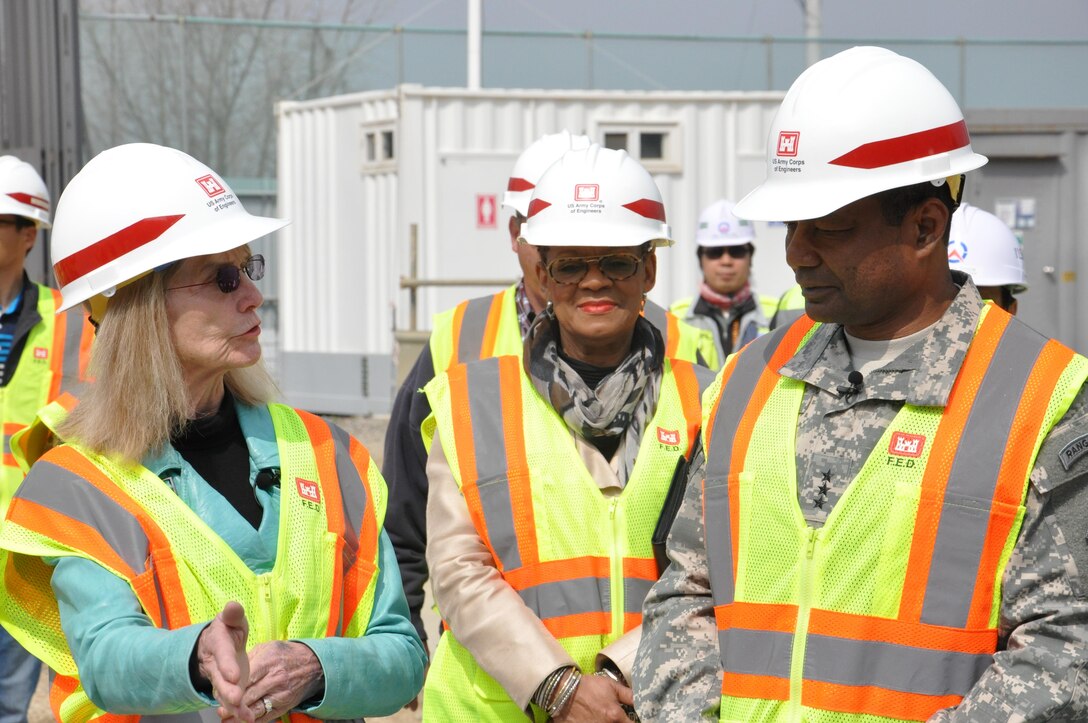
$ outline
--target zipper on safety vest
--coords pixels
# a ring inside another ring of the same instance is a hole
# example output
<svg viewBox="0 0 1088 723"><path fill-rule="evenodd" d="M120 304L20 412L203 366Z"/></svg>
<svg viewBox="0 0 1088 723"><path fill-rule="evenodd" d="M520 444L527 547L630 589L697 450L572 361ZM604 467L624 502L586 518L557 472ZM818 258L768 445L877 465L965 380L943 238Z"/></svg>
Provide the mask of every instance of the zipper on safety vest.
<svg viewBox="0 0 1088 723"><path fill-rule="evenodd" d="M620 637L623 633L623 624L625 603L623 593L624 589L623 558L620 552L620 537L622 530L622 519L618 513L619 497L613 497L610 501L609 516L611 525L610 560L611 573L610 578L610 593L612 612L612 634L614 639Z"/></svg>
<svg viewBox="0 0 1088 723"><path fill-rule="evenodd" d="M806 527L804 546L804 553L800 561L800 568L797 617L792 648L790 675L790 696L788 721L802 722L802 702L801 698L805 652L812 601L812 590L815 577L815 565L813 561L815 548L820 536L821 529Z"/></svg>
<svg viewBox="0 0 1088 723"><path fill-rule="evenodd" d="M276 621L275 600L271 590L272 580L270 572L256 576L257 588L257 598L260 608L255 615L246 610L251 626L250 639L255 638L260 641L264 641L276 639Z"/></svg>

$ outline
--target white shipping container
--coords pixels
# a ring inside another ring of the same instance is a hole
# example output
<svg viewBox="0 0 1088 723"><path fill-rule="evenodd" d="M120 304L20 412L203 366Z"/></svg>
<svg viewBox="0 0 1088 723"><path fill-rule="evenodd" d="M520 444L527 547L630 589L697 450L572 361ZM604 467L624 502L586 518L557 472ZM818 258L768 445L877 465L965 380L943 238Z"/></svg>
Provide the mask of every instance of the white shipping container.
<svg viewBox="0 0 1088 723"><path fill-rule="evenodd" d="M278 179L279 213L294 220L281 234L279 308L282 352L387 355L394 351L393 329L410 329L410 292L399 285L411 273L411 228L418 228L418 276L428 280L491 279L491 287L423 287L418 294L417 329L429 329L431 316L463 299L490 292L520 274L506 228L510 213L498 208L514 160L537 137L567 128L614 147L621 143L649 169L659 186L677 245L660 251L658 279L651 298L664 305L695 292L699 279L693 236L699 210L721 197L737 200L765 178L765 147L769 126L782 97L781 93L577 91L427 88L408 84L395 89L278 104L279 156ZM761 294L779 295L793 282L784 260L782 226L758 224L753 284Z"/></svg>

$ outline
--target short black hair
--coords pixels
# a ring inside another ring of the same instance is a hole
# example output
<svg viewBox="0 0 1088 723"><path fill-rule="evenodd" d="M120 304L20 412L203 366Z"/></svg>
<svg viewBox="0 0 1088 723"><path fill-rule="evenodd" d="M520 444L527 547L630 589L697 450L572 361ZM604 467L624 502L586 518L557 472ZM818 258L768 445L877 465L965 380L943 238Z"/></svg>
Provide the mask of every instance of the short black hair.
<svg viewBox="0 0 1088 723"><path fill-rule="evenodd" d="M928 199L935 198L943 203L948 210L950 219L956 207L948 182L935 186L930 180L915 184L891 189L875 194L880 205L882 214L886 223L892 226L901 226L906 214ZM948 228L945 232L947 242Z"/></svg>
<svg viewBox="0 0 1088 723"><path fill-rule="evenodd" d="M22 216L15 215L15 229L20 231L26 228L36 225L35 221L29 218Z"/></svg>

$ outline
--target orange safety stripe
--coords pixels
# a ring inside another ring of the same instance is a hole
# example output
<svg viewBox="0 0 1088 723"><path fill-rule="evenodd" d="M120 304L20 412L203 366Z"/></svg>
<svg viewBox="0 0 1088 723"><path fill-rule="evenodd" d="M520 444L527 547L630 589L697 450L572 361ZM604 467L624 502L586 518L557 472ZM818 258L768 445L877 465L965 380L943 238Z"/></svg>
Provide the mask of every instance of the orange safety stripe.
<svg viewBox="0 0 1088 723"><path fill-rule="evenodd" d="M729 604L715 606L714 611L718 629L722 631L735 628L793 634L795 630L799 606L791 604L756 603L746 602L733 602Z"/></svg>
<svg viewBox="0 0 1088 723"><path fill-rule="evenodd" d="M62 446L49 451L49 460L86 480L137 519L149 540L151 547L159 556L155 563L156 574L160 581L160 591L165 599L161 601L167 615L166 626L172 629L183 627L192 623L171 546L165 534L159 526L136 501L126 494L95 465L74 448ZM158 601L140 600L147 612L157 609ZM23 524L31 529L36 529L36 525Z"/></svg>
<svg viewBox="0 0 1088 723"><path fill-rule="evenodd" d="M521 359L514 356L499 357L499 372L505 445L507 459L509 494L520 559L523 566L538 563L539 557L531 483L524 436L521 388Z"/></svg>
<svg viewBox="0 0 1088 723"><path fill-rule="evenodd" d="M1029 471L1036 439L1048 405L1061 375L1073 357L1074 351L1051 339L1046 343L1027 381L1017 409L1000 471L979 568L966 624L968 628L984 628L989 626L994 592L1000 559L1015 519L1008 514L996 514L998 504L1017 506L1021 504L1024 492L1024 480Z"/></svg>
<svg viewBox="0 0 1088 723"><path fill-rule="evenodd" d="M329 425L313 414L300 410L295 410L306 429L315 457L318 475L322 491L328 530L336 534L338 547L336 561L342 559L344 539L344 517L341 493L338 485L333 482L339 478L336 471L336 454L335 445ZM334 636L340 622L344 580L342 565L336 564L333 568L333 578L331 582L330 607L326 622L326 637Z"/></svg>
<svg viewBox="0 0 1088 723"><path fill-rule="evenodd" d="M585 556L583 557L539 562L533 565L524 566L511 570L502 571L504 579L514 590L521 590L538 585L591 577L610 578L611 564L609 557ZM651 558L637 558L629 557L622 560L624 578L654 581L658 579L655 560Z"/></svg>
<svg viewBox="0 0 1088 723"><path fill-rule="evenodd" d="M687 424L687 431L688 445L684 454L685 458L690 458L701 424L701 411L699 387L697 378L691 364L675 361L671 362L673 374L679 393L683 415Z"/></svg>
<svg viewBox="0 0 1088 723"><path fill-rule="evenodd" d="M545 627L554 637L561 639L582 636L596 636L605 635L611 632L612 618L612 612L587 612L561 616L540 619Z"/></svg>
<svg viewBox="0 0 1088 723"><path fill-rule="evenodd" d="M378 538L379 534L374 500L367 472L369 468L370 456L366 448L353 437L350 439L349 454L358 471L366 491L366 503L359 533L359 549L354 563L345 575L344 586L349 593L345 603L344 624L348 624L353 618L373 575L377 573L373 567L377 558Z"/></svg>
<svg viewBox="0 0 1088 723"><path fill-rule="evenodd" d="M786 701L790 699L790 682L788 678L728 672L723 672L722 687L721 691L723 696L769 700Z"/></svg>
<svg viewBox="0 0 1088 723"><path fill-rule="evenodd" d="M488 532L478 488L475 483L476 475L476 454L472 425L467 378L467 367L461 363L450 368L447 373L449 382L451 414L453 424L454 444L457 451L459 474L462 481L462 493L475 527L496 563L501 566L501 559L494 549ZM455 339L458 338L456 333L459 322L455 314Z"/></svg>
<svg viewBox="0 0 1088 723"><path fill-rule="evenodd" d="M755 425L780 378L778 370L794 356L802 340L814 323L809 317L804 316L791 325L769 359L753 391L748 404L735 432L730 464L731 473L735 474L744 467L744 460ZM739 497L739 484L729 484L728 489L730 512L730 522L733 574L735 581L739 559L740 506Z"/></svg>
<svg viewBox="0 0 1088 723"><path fill-rule="evenodd" d="M666 337L666 355L670 358L675 357L679 345L680 335L678 318L670 312L666 311L667 330Z"/></svg>
<svg viewBox="0 0 1088 723"><path fill-rule="evenodd" d="M805 679L802 687L801 702L803 706L837 712L873 715L905 720L924 721L930 718L935 711L958 705L963 697L955 695L945 695L941 696L902 692L873 686L852 686Z"/></svg>
<svg viewBox="0 0 1088 723"><path fill-rule="evenodd" d="M132 582L142 571L133 570L128 564L103 537L99 531L83 522L70 517L32 501L16 496L10 503L8 519L12 522L49 538L63 545L86 552L104 565L121 574L127 582Z"/></svg>
<svg viewBox="0 0 1088 723"><path fill-rule="evenodd" d="M499 323L504 303L505 296L508 290L493 295L487 318L481 346L480 359L488 358L494 355L494 348L498 335Z"/></svg>
<svg viewBox="0 0 1088 723"><path fill-rule="evenodd" d="M60 708L64 701L78 690L80 684L77 678L58 674L54 678L50 688L49 699L51 709L54 715L55 720L62 721Z"/></svg>
<svg viewBox="0 0 1088 723"><path fill-rule="evenodd" d="M28 425L10 422L5 422L2 426L2 432L4 437L9 440L15 434L23 429ZM2 456L2 464L5 466L17 467L18 464L14 456L11 452L4 452ZM9 446L10 449L10 441Z"/></svg>
<svg viewBox="0 0 1088 723"><path fill-rule="evenodd" d="M992 654L997 644L997 631L993 629L962 629L870 616L843 613L813 608L810 615L808 634L920 648L983 655ZM792 632L792 630L778 630L782 632Z"/></svg>
<svg viewBox="0 0 1088 723"><path fill-rule="evenodd" d="M911 622L920 622L932 558L934 552L946 486L962 433L979 388L1011 316L987 313L969 346L959 373L953 385L947 406L937 429L922 482L914 531L905 579L913 582L904 586L898 618Z"/></svg>
<svg viewBox="0 0 1088 723"><path fill-rule="evenodd" d="M458 362L460 357L459 352L459 345L461 337L461 330L464 316L468 305L468 301L463 301L455 308L452 321L452 338L451 355L449 359L445 361L447 369ZM437 373L442 370L436 370Z"/></svg>

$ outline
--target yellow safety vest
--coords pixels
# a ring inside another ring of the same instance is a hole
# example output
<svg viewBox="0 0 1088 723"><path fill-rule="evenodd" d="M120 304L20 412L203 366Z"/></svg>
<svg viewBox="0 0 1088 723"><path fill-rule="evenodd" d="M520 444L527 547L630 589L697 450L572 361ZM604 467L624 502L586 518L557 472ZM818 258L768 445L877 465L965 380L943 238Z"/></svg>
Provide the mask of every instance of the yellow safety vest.
<svg viewBox="0 0 1088 723"><path fill-rule="evenodd" d="M606 498L583 463L566 424L525 375L518 357L506 356L454 367L425 387L452 471L480 536L493 552L497 569L583 670L591 671L598 651L641 623L641 604L658 574L650 540L678 460L689 453L698 433L700 389L712 379L708 371L686 362L666 360L656 412L648 422L631 476L621 494ZM478 666L452 630L442 636L427 679L424 696L424 721L513 721L525 716L498 683Z"/></svg>
<svg viewBox="0 0 1088 723"><path fill-rule="evenodd" d="M703 493L707 552L723 672L721 722L885 723L925 720L940 709L957 705L990 665L997 647L1001 578L1021 527L1029 474L1042 441L1071 404L1088 374L1088 360L987 304L945 408L903 405L821 529L807 526L798 507L794 467L796 427L805 384L776 373L810 337L815 325L807 316L760 339L733 356L704 398L703 432L707 443Z"/></svg>
<svg viewBox="0 0 1088 723"><path fill-rule="evenodd" d="M69 443L50 450L37 462L30 482L19 489L0 532L0 565L6 594L0 602L0 621L20 643L56 671L49 700L57 720L68 722L136 720L140 717L105 714L86 696L62 629L50 582L52 568L41 557L78 556L93 560L128 583L154 625L172 630L213 618L230 599L244 605L249 625L248 647L267 641L297 638L356 637L364 635L372 612L378 568L378 538L384 518L387 495L384 482L365 448L350 436L311 414L276 404L269 405L277 439L281 466L280 545L272 571L258 575L151 471L139 465L122 463ZM171 720L201 721L200 712L171 716ZM311 719L298 713L289 715L293 723Z"/></svg>
<svg viewBox="0 0 1088 723"><path fill-rule="evenodd" d="M517 286L513 285L496 294L467 300L435 316L429 344L436 374L456 364L497 356L522 354L523 344L516 303ZM660 331L666 347L666 356L708 366L704 353L708 345L713 348L713 338L706 332L684 322L652 301L647 301L642 314Z"/></svg>
<svg viewBox="0 0 1088 723"><path fill-rule="evenodd" d="M710 318L689 313L695 301L694 296L676 300L670 307L669 311L685 323L698 330L705 335L700 344L700 353L707 366L713 370L717 371L727 355L724 351L724 346L718 331L718 325ZM774 312L777 298L757 294L755 297L761 314L757 319L756 333L761 336L769 331L768 322ZM732 332L734 338L741 336L745 330L741 326L744 319L740 319L736 330Z"/></svg>
<svg viewBox="0 0 1088 723"><path fill-rule="evenodd" d="M33 312L29 306L22 313L35 313L41 318L30 330L15 370L8 383L0 388L0 417L2 421L3 459L0 468L0 517L25 475L12 454L11 438L33 420L37 411L64 392L72 391L83 377L94 331L81 308L71 309L57 316L56 309L60 303L60 292L34 283L27 287L25 304L34 304Z"/></svg>
<svg viewBox="0 0 1088 723"><path fill-rule="evenodd" d="M783 294L773 309L770 316L772 329L788 326L805 313L805 302L800 285L794 285Z"/></svg>

